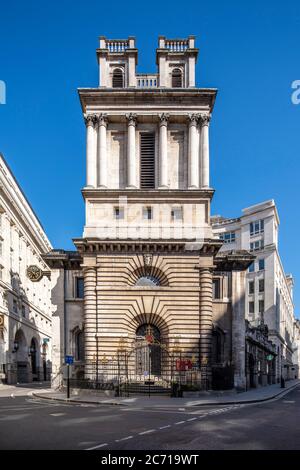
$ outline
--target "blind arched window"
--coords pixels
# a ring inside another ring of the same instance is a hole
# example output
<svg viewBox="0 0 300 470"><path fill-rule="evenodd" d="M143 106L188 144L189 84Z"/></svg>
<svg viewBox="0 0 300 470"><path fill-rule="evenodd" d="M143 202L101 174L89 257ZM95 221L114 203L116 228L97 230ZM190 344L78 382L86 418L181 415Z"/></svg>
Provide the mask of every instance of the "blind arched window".
<svg viewBox="0 0 300 470"><path fill-rule="evenodd" d="M178 68L174 68L172 72L172 87L175 88L181 88L183 85L182 75L182 71Z"/></svg>
<svg viewBox="0 0 300 470"><path fill-rule="evenodd" d="M122 69L118 68L117 68L113 71L113 75L112 84L113 88L123 88L124 86L124 78Z"/></svg>
<svg viewBox="0 0 300 470"><path fill-rule="evenodd" d="M84 360L84 335L83 331L80 330L76 332L75 337L75 360L79 361Z"/></svg>

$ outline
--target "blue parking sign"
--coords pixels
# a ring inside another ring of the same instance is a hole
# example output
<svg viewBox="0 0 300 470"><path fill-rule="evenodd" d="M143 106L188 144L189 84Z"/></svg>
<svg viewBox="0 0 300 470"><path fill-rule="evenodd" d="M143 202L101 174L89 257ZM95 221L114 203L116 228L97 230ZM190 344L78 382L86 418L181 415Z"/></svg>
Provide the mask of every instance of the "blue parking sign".
<svg viewBox="0 0 300 470"><path fill-rule="evenodd" d="M70 365L74 363L74 357L71 355L66 355L65 358L65 363Z"/></svg>

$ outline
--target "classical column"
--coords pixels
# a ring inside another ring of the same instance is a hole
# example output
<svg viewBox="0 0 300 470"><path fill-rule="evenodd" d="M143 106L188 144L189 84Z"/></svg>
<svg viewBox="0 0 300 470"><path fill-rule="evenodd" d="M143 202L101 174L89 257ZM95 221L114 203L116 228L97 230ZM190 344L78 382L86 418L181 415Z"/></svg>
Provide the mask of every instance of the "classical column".
<svg viewBox="0 0 300 470"><path fill-rule="evenodd" d="M168 120L169 116L164 113L159 115L160 122L159 123L159 188L168 188L168 155L167 134L167 130Z"/></svg>
<svg viewBox="0 0 300 470"><path fill-rule="evenodd" d="M96 147L96 133L94 125L95 123L95 115L85 115L86 133L86 187L96 187L97 170Z"/></svg>
<svg viewBox="0 0 300 470"><path fill-rule="evenodd" d="M201 124L201 187L205 188L209 188L209 127L210 115L202 115L200 120Z"/></svg>
<svg viewBox="0 0 300 470"><path fill-rule="evenodd" d="M128 123L127 149L127 188L137 188L136 161L136 128L137 118L136 114L131 113L126 116Z"/></svg>
<svg viewBox="0 0 300 470"><path fill-rule="evenodd" d="M107 187L107 138L106 134L107 130L107 124L108 120L106 114L100 114L98 117L98 137L97 144L98 150L97 148L98 164L98 186L105 188Z"/></svg>
<svg viewBox="0 0 300 470"><path fill-rule="evenodd" d="M245 305L246 273L245 271L232 271L232 359L234 370L234 387L239 391L244 391L246 387L245 358Z"/></svg>
<svg viewBox="0 0 300 470"><path fill-rule="evenodd" d="M212 320L212 267L200 267L200 345L199 349L200 355L201 382L204 389L210 389L212 380L211 373L212 332L213 325Z"/></svg>
<svg viewBox="0 0 300 470"><path fill-rule="evenodd" d="M198 121L199 116L195 114L191 114L189 117L189 133L188 156L188 178L189 188L193 189L199 187L199 159L198 155L199 145L199 136L197 127Z"/></svg>
<svg viewBox="0 0 300 470"><path fill-rule="evenodd" d="M84 325L85 347L85 374L86 378L93 378L95 365L96 349L97 345L96 341L97 321L97 305L96 282L96 267L92 266L87 266L83 268L84 278Z"/></svg>

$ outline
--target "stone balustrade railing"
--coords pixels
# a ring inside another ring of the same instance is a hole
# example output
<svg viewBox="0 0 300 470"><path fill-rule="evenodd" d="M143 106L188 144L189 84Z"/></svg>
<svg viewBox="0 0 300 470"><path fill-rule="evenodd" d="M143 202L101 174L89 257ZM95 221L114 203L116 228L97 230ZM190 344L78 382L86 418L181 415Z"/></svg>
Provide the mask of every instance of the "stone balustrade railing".
<svg viewBox="0 0 300 470"><path fill-rule="evenodd" d="M140 88L156 88L158 85L158 75L156 74L137 74L136 78L137 82L137 87Z"/></svg>
<svg viewBox="0 0 300 470"><path fill-rule="evenodd" d="M166 40L165 43L165 48L170 50L172 52L177 52L184 51L189 47L189 43L188 40Z"/></svg>
<svg viewBox="0 0 300 470"><path fill-rule="evenodd" d="M106 43L106 47L109 51L110 52L123 52L127 49L129 48L129 44L128 40L107 40Z"/></svg>

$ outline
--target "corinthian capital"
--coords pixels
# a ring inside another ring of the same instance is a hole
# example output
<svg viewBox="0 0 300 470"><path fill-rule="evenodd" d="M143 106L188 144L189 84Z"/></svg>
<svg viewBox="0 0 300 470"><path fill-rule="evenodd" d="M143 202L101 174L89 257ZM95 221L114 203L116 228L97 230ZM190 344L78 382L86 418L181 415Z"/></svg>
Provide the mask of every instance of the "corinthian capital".
<svg viewBox="0 0 300 470"><path fill-rule="evenodd" d="M96 116L93 114L88 114L84 115L84 117L85 123L87 127L90 126L94 126Z"/></svg>
<svg viewBox="0 0 300 470"><path fill-rule="evenodd" d="M160 125L167 125L169 118L169 114L165 113L161 113L163 114L159 114Z"/></svg>
<svg viewBox="0 0 300 470"><path fill-rule="evenodd" d="M200 117L200 121L202 126L206 125L210 125L209 124L211 117L209 114L201 114Z"/></svg>
<svg viewBox="0 0 300 470"><path fill-rule="evenodd" d="M107 114L102 113L97 116L96 115L96 120L98 124L98 126L107 126L108 120Z"/></svg>
<svg viewBox="0 0 300 470"><path fill-rule="evenodd" d="M189 114L188 117L190 125L197 125L198 122L200 117L200 114Z"/></svg>
<svg viewBox="0 0 300 470"><path fill-rule="evenodd" d="M130 114L126 114L125 116L128 121L128 125L136 125L137 121L137 114L133 113L128 113Z"/></svg>

